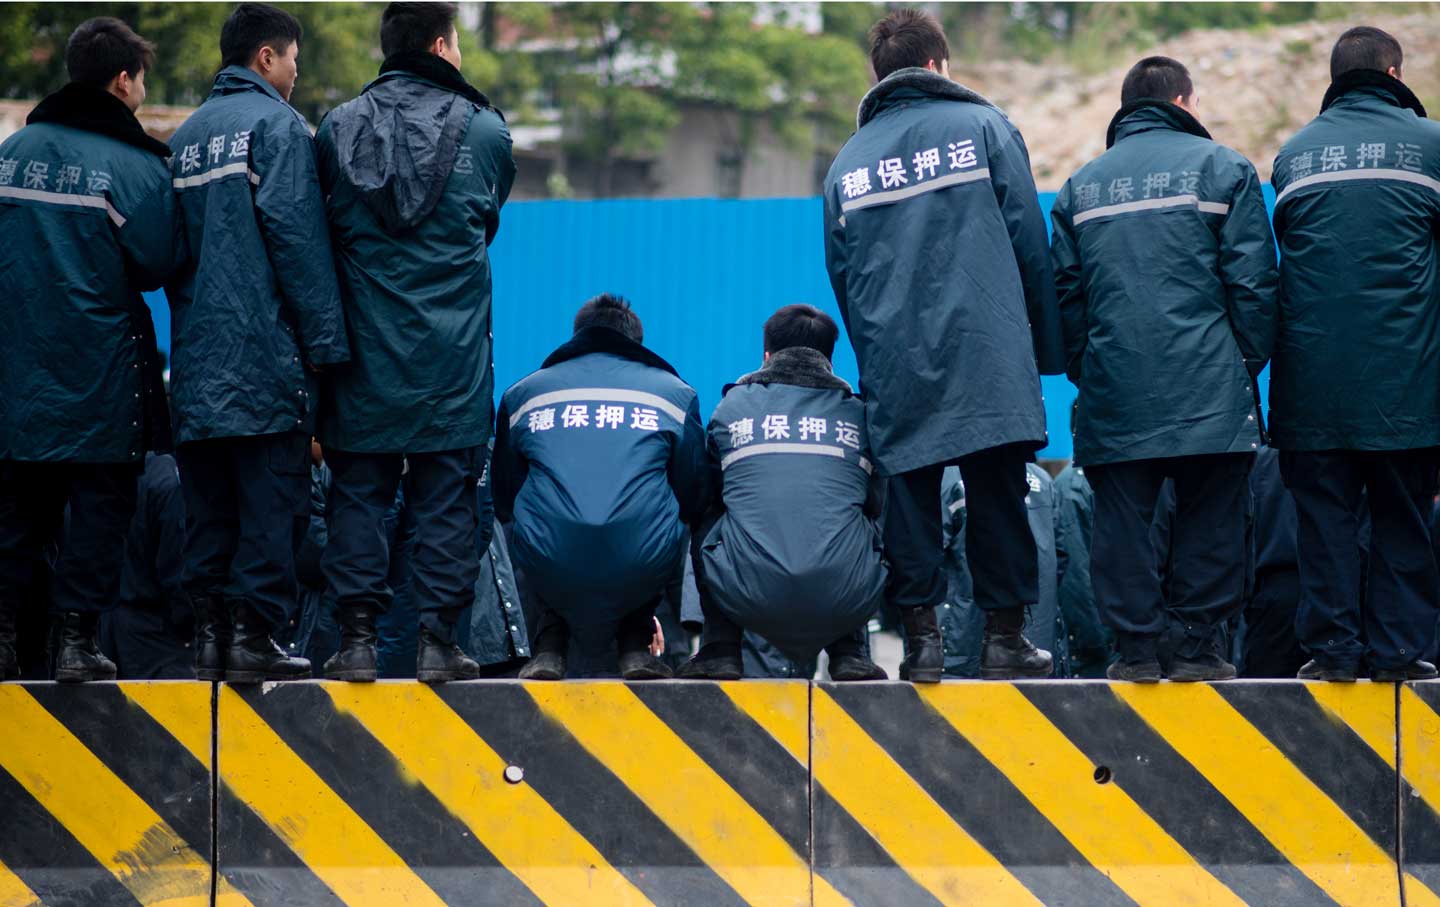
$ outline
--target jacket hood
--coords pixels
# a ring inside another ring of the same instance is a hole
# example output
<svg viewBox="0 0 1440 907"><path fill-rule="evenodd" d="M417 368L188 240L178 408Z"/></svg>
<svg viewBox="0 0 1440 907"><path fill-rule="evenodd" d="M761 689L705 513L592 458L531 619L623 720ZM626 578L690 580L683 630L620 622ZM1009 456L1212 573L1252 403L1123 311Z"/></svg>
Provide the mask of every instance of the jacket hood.
<svg viewBox="0 0 1440 907"><path fill-rule="evenodd" d="M834 374L831 362L818 350L806 347L791 347L772 354L761 369L741 376L735 383L725 386L724 393L737 385L758 384L780 384L809 388L843 390L848 394L854 394L848 383Z"/></svg>
<svg viewBox="0 0 1440 907"><path fill-rule="evenodd" d="M1113 117L1107 130L1106 147L1111 149L1117 141L1150 129L1173 129L1206 139L1211 139L1211 135L1195 117L1171 102L1154 99L1141 99L1122 106Z"/></svg>
<svg viewBox="0 0 1440 907"><path fill-rule="evenodd" d="M857 114L857 129L865 125L886 106L886 102L898 91L910 90L934 97L979 104L999 110L994 104L979 94L954 81L939 74L920 67L910 67L895 71L874 85L861 100Z"/></svg>
<svg viewBox="0 0 1440 907"><path fill-rule="evenodd" d="M576 332L570 340L560 346L545 359L541 367L548 368L576 358L594 353L608 353L668 372L678 378L678 372L665 360L641 344L630 339L621 332L606 327L588 327Z"/></svg>
<svg viewBox="0 0 1440 907"><path fill-rule="evenodd" d="M331 128L340 170L387 233L396 234L409 230L426 218L438 203L454 169L459 149L475 106L489 106L485 96L467 84L456 68L430 53L407 52L390 57L382 64L380 77L366 86L360 96L331 115Z"/></svg>
<svg viewBox="0 0 1440 907"><path fill-rule="evenodd" d="M149 136L123 101L103 89L87 84L72 82L42 100L26 119L27 124L51 123L75 128L109 137L141 149L164 159L172 155L166 144Z"/></svg>
<svg viewBox="0 0 1440 907"><path fill-rule="evenodd" d="M1402 108L1411 110L1422 119L1427 117L1425 109L1413 92L1401 81L1384 72L1364 69L1344 73L1329 86L1323 99L1320 113L1324 112L1343 96L1361 89L1372 89L1372 93Z"/></svg>

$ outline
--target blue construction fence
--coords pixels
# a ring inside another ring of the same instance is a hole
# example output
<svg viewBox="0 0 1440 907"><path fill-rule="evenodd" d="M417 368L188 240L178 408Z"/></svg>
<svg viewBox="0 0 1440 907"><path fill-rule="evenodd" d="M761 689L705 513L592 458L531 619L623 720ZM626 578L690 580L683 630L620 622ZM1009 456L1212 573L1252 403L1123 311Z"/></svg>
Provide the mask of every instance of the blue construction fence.
<svg viewBox="0 0 1440 907"><path fill-rule="evenodd" d="M644 322L647 344L666 359L698 390L704 416L718 401L722 386L758 366L762 356L761 328L765 319L781 305L802 302L818 306L840 319L823 263L821 199L811 198L728 200L707 198L516 202L506 206L493 250L495 367L497 394L538 367L546 355L570 336L574 312L583 301L604 291L627 296ZM1041 457L1070 458L1069 413L1076 390L1063 376L1043 378L1050 442ZM169 316L162 292L148 295L162 349L169 346ZM858 376L854 355L843 334L834 359L838 374L855 384ZM1055 193L1039 195L1047 220ZM1266 202L1273 212L1274 192L1266 185ZM1262 400L1268 385L1268 374L1261 376Z"/></svg>

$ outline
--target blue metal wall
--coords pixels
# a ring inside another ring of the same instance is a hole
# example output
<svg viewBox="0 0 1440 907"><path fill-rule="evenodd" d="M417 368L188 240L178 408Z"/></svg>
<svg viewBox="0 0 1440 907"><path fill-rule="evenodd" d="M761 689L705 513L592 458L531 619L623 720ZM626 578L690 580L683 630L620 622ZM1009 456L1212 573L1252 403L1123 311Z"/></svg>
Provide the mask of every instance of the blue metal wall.
<svg viewBox="0 0 1440 907"><path fill-rule="evenodd" d="M492 256L495 276L495 368L498 393L539 366L545 356L569 337L574 312L583 301L603 291L628 296L644 323L647 344L670 361L700 393L703 416L717 403L721 386L760 364L762 323L778 306L796 302L815 304L840 319L824 268L820 200L813 198L730 200L704 199L517 202L506 207ZM1072 450L1067 421L1075 390L1062 376L1043 379L1051 444L1041 456L1068 458ZM856 362L843 334L835 359L837 372L854 384L857 380ZM161 344L168 347L169 319L162 294L150 294ZM1041 193L1040 202L1048 217L1055 193ZM1273 192L1266 186L1267 203L1273 205Z"/></svg>

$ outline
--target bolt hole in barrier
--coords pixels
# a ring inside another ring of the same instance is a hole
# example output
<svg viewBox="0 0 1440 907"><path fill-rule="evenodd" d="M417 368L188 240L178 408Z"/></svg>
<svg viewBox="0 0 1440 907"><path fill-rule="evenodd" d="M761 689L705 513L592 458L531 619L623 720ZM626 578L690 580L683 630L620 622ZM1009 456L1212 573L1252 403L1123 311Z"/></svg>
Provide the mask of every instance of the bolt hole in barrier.
<svg viewBox="0 0 1440 907"><path fill-rule="evenodd" d="M1112 770L1107 766L1102 765L1095 768L1093 774L1093 778L1096 783L1101 785L1108 784L1112 779Z"/></svg>

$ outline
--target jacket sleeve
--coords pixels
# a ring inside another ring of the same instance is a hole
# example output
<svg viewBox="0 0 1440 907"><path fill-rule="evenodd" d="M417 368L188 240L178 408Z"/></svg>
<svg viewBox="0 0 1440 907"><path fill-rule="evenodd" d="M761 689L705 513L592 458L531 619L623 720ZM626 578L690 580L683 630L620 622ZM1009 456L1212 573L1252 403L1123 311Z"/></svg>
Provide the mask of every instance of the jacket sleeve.
<svg viewBox="0 0 1440 907"><path fill-rule="evenodd" d="M849 325L847 287L847 267L844 238L844 228L840 221L842 214L838 204L827 186L824 191L823 202L824 247L826 268L839 311L848 331Z"/></svg>
<svg viewBox="0 0 1440 907"><path fill-rule="evenodd" d="M127 275L133 288L142 291L152 291L160 288L186 258L186 244L176 196L172 190L169 171L162 166L156 169L155 178L139 202L130 210L117 212L124 218L124 223L116 228L115 235L125 257Z"/></svg>
<svg viewBox="0 0 1440 907"><path fill-rule="evenodd" d="M528 475L528 463L522 455L513 448L509 422L509 401L503 397L498 413L490 471L490 482L496 518L506 525L513 522L515 500Z"/></svg>
<svg viewBox="0 0 1440 907"><path fill-rule="evenodd" d="M988 157L991 183L1010 237L1024 292L1038 369L1041 374L1062 374L1065 368L1061 328L1044 219L1031 172L1028 152L1018 131L1009 126L1007 136L1000 136Z"/></svg>
<svg viewBox="0 0 1440 907"><path fill-rule="evenodd" d="M693 527L704 514L710 499L710 465L707 444L708 437L699 415L698 398L692 397L688 406L684 423L671 452L667 470L667 478L679 504L681 521Z"/></svg>
<svg viewBox="0 0 1440 907"><path fill-rule="evenodd" d="M255 193L255 206L270 260L283 299L297 327L299 343L309 366L337 365L350 360L324 204L318 173L314 143L298 121L275 130L255 151L254 168L259 180Z"/></svg>
<svg viewBox="0 0 1440 907"><path fill-rule="evenodd" d="M491 245L498 232L500 224L500 211L508 199L517 171L517 166L513 156L513 141L503 114L496 109L479 111L475 116L494 120L492 126L484 136L480 159L489 188L493 194L494 210L486 220L486 246Z"/></svg>
<svg viewBox="0 0 1440 907"><path fill-rule="evenodd" d="M1252 379L1259 375L1271 356L1279 327L1278 291L1279 283L1274 235L1267 214L1260 184L1253 166L1244 162L1244 173L1230 201L1230 207L1220 227L1220 272L1226 288L1228 312L1232 329Z"/></svg>
<svg viewBox="0 0 1440 907"><path fill-rule="evenodd" d="M1062 329L1066 374L1072 383L1079 383L1082 362L1088 340L1087 319L1088 302L1084 290L1078 244L1072 221L1071 202L1071 185L1068 181L1058 194L1051 213L1052 233L1050 252Z"/></svg>

